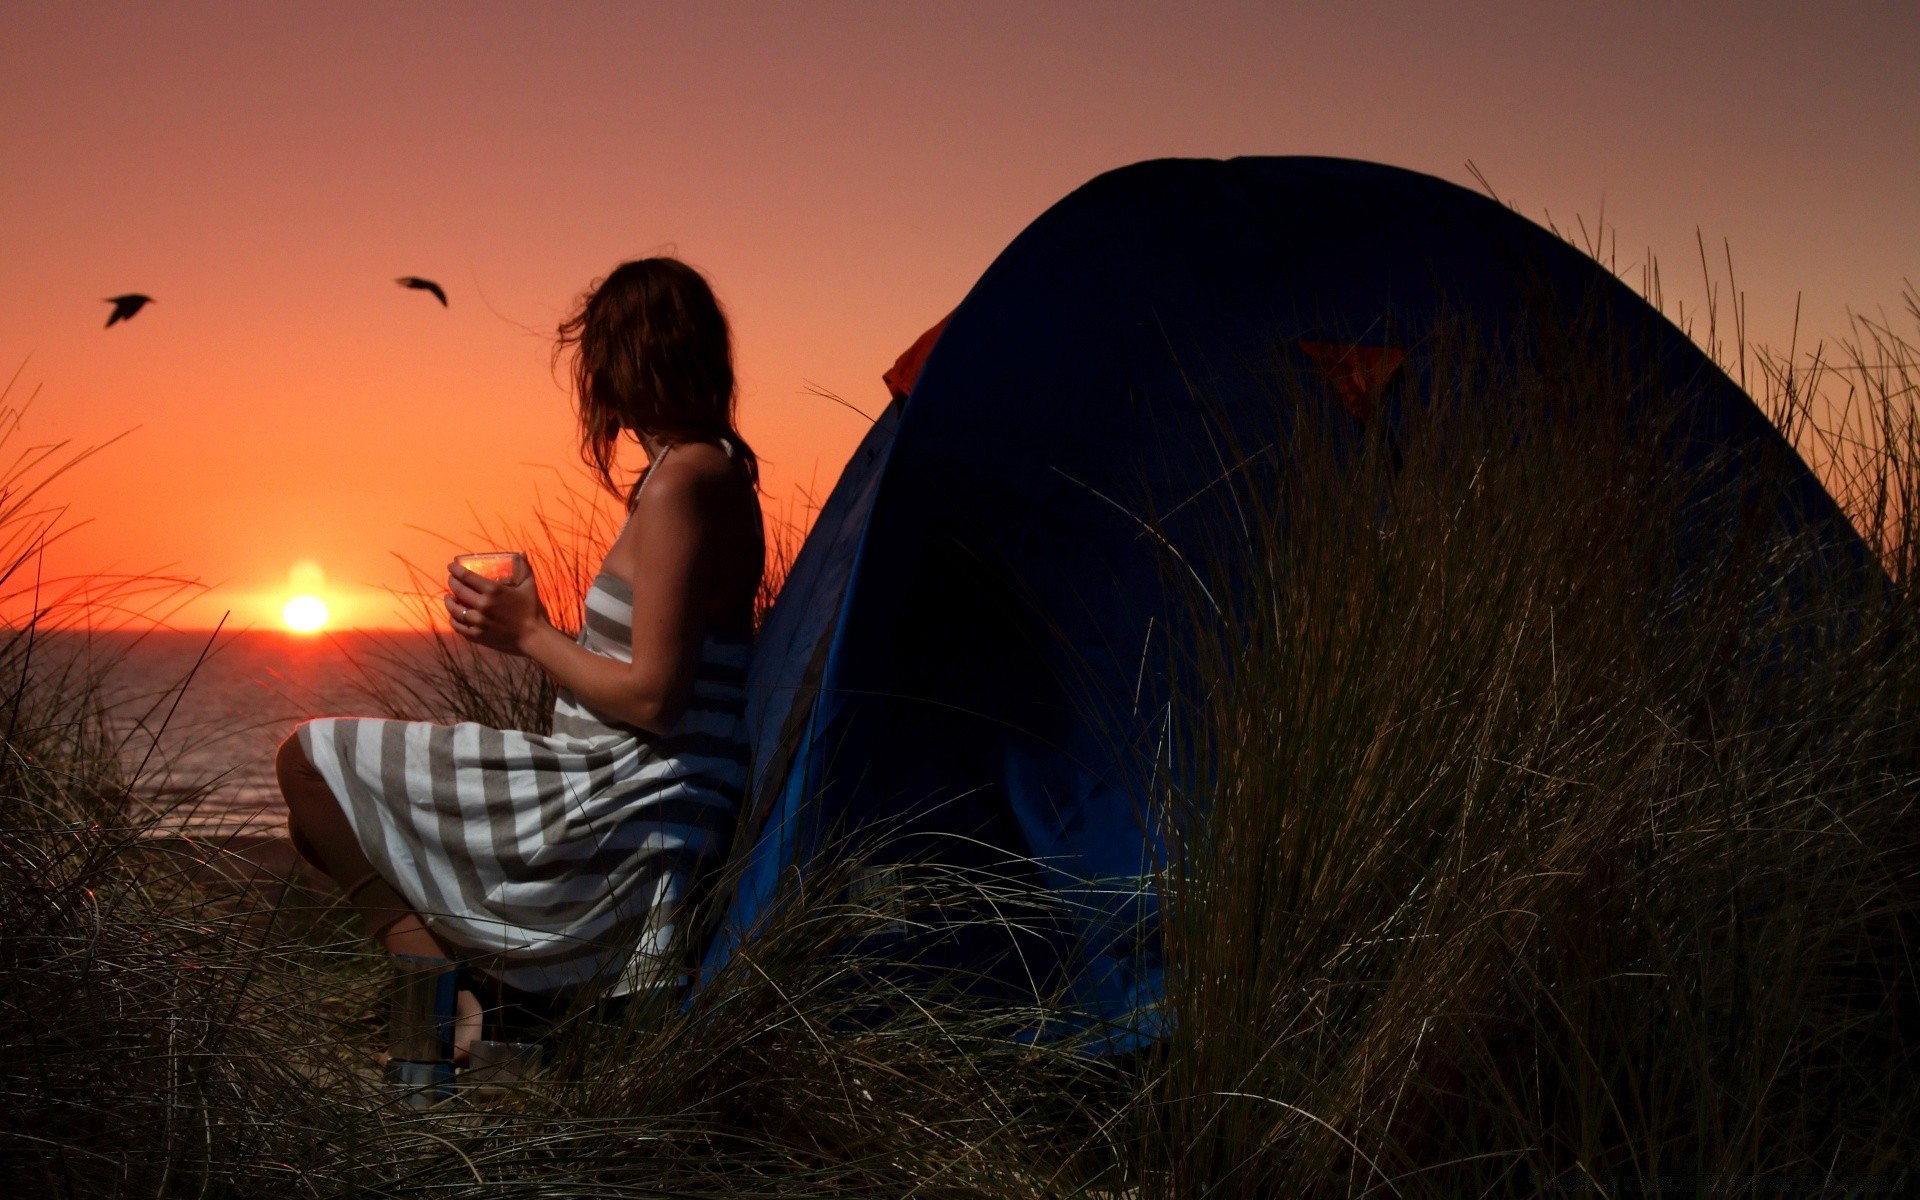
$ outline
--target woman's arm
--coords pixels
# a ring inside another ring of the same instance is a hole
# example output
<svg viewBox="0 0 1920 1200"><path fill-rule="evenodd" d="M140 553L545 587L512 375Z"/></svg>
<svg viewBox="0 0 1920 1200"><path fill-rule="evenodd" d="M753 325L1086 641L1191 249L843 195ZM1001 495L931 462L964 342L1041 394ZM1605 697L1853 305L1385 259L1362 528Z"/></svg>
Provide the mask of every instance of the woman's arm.
<svg viewBox="0 0 1920 1200"><path fill-rule="evenodd" d="M452 563L446 600L457 631L471 641L531 658L586 705L624 723L660 734L673 728L691 693L712 585L716 524L724 499L725 477L701 463L677 459L650 479L608 560L633 580L632 663L623 663L589 651L557 630L544 618L532 577L507 583L493 583Z"/></svg>

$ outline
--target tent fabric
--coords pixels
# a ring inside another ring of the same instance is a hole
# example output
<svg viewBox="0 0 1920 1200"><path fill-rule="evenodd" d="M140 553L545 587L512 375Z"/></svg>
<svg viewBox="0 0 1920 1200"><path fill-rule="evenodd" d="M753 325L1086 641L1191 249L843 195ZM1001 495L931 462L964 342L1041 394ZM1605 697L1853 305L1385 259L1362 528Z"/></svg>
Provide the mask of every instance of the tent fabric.
<svg viewBox="0 0 1920 1200"><path fill-rule="evenodd" d="M1333 389L1343 405L1352 416L1363 421L1371 418L1379 407L1385 393L1407 358L1405 351L1396 347L1328 343L1309 339L1301 339L1298 344Z"/></svg>
<svg viewBox="0 0 1920 1200"><path fill-rule="evenodd" d="M1664 318L1580 252L1495 202L1438 179L1369 162L1302 157L1147 161L1096 177L1041 215L1004 250L945 322L915 346L925 359L855 452L819 515L764 626L748 686L755 768L738 886L706 961L711 969L737 950L776 905L784 873L857 847L885 862L931 862L1044 892L1055 908L999 933L986 926L902 934L914 961L980 971L1011 995L1059 990L1123 1045L1154 1035L1161 972L1151 877L1161 858L1149 813L1150 778L1169 703L1151 635L1173 615L1150 525L1177 550L1207 543L1201 505L1178 506L1225 470L1218 419L1272 411L1247 365L1276 359L1322 372L1356 416L1369 412L1395 371L1411 370L1443 314L1464 312L1497 329L1517 323L1543 283L1562 296L1598 295L1672 386L1691 395L1690 434L1700 445L1757 445L1789 465L1792 519L1844 525L1830 499L1747 397Z"/></svg>
<svg viewBox="0 0 1920 1200"><path fill-rule="evenodd" d="M926 360L950 319L949 315L921 334L881 377L891 396L897 399L903 398L910 393Z"/></svg>

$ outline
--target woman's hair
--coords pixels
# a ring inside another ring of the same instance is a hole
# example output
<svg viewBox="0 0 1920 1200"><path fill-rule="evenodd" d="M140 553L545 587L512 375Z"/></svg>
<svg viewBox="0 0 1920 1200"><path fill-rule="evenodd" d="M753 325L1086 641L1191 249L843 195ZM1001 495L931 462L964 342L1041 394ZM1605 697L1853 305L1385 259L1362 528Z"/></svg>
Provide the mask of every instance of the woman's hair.
<svg viewBox="0 0 1920 1200"><path fill-rule="evenodd" d="M726 439L751 483L758 483L757 458L735 428L735 381L728 323L706 279L697 270L672 257L650 257L622 263L580 297L574 312L559 325L555 361L572 349L571 373L579 420L582 458L610 491L620 492L614 480L615 457L621 432L648 433L673 441Z"/></svg>

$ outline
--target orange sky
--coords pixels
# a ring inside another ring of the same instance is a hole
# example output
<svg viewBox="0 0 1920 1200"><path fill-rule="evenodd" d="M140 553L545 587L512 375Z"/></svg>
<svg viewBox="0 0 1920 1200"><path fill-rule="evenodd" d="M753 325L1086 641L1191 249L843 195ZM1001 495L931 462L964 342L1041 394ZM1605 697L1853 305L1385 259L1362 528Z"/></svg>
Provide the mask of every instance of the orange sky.
<svg viewBox="0 0 1920 1200"><path fill-rule="evenodd" d="M405 583L394 554L434 563L474 519L523 515L538 483L575 463L567 400L548 374L549 331L575 293L623 257L670 248L709 272L736 323L745 431L761 451L775 502L810 480L828 485L865 423L805 390L815 384L877 410L881 371L1041 209L1098 171L1156 155L1319 153L1378 159L1466 182L1469 158L1529 216L1607 215L1626 267L1652 246L1672 279L1694 269L1693 229L1730 240L1759 334L1782 337L1799 291L1813 332L1841 329L1845 307L1896 306L1904 279L1920 272L1920 4L1560 5L704 4L36 5L10 0L0 21L0 377L27 362L17 394L41 386L23 437L88 443L135 430L55 488L84 525L47 555L49 572L174 569L212 585L175 623L270 625L296 562L319 563L340 618L367 626L395 619L380 587ZM103 333L104 295L147 291L158 302L130 323ZM391 283L401 273L440 279L451 308Z"/></svg>

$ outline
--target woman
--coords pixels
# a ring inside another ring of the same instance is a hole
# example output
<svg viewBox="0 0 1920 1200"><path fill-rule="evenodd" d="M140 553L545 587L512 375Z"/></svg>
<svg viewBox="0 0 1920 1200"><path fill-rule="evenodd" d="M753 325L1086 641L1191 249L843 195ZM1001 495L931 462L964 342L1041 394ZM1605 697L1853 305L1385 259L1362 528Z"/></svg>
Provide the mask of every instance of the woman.
<svg viewBox="0 0 1920 1200"><path fill-rule="evenodd" d="M438 1050L392 1049L395 1059L431 1061L404 1080L443 1080L479 1031L479 1001L463 989L458 1046L451 1045L454 959L467 961L509 988L548 994L596 981L616 994L678 982L674 922L699 870L722 854L746 780L743 685L764 553L755 456L734 427L735 385L727 320L702 275L674 258L649 258L623 264L588 292L561 329L556 357L571 348L582 456L611 491L619 442L629 435L643 447L649 464L627 495L629 514L588 594L580 637L569 639L548 622L524 560L512 580L496 583L450 563L446 607L457 634L480 646L533 659L559 686L551 735L371 718L328 718L304 723L280 748L278 768L294 844L306 860L336 881L373 934L395 955L405 991L437 997Z"/></svg>

